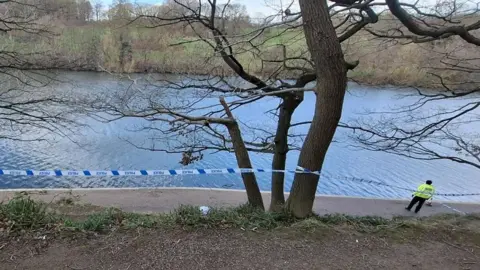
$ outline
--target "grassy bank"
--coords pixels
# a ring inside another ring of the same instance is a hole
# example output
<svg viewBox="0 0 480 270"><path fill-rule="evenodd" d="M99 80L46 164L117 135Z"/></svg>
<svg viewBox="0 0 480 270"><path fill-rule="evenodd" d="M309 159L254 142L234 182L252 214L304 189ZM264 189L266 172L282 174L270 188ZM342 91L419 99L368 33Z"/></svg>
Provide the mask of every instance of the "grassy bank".
<svg viewBox="0 0 480 270"><path fill-rule="evenodd" d="M245 205L228 209L212 208L205 216L196 206L183 206L168 214L145 214L129 213L113 208L105 208L75 203L74 199L64 198L49 204L42 202L36 201L25 195L19 195L9 201L0 205L0 230L4 233L13 233L33 231L55 230L107 232L116 229L154 228L161 229L195 228L212 229L223 229L232 228L246 230L271 230L281 228L294 228L310 230L321 228L341 226L349 226L363 232L375 232L392 229L412 229L425 230L436 227L443 229L459 228L471 222L480 222L480 216L476 215L459 216L453 215L442 215L426 218L417 219L401 217L390 219L371 216L360 217L337 215L313 216L307 219L299 220L286 213L277 213L265 212Z"/></svg>
<svg viewBox="0 0 480 270"><path fill-rule="evenodd" d="M52 229L59 230L69 230L105 232L115 228L133 229L142 227L147 228L171 229L178 228L237 228L247 230L268 230L292 226L309 227L315 224L322 226L330 224L353 223L363 226L389 225L390 220L373 217L360 218L344 216L314 216L306 220L300 221L285 213L269 213L244 205L236 208L222 209L212 208L207 215L202 214L198 207L190 206L183 206L168 214L155 214L151 215L145 214L128 213L114 208L99 208L87 205L76 205L73 200L65 198L51 204L36 201L27 196L19 195L8 202L0 205L0 226L3 232L16 233L23 231L48 230Z"/></svg>
<svg viewBox="0 0 480 270"><path fill-rule="evenodd" d="M140 72L149 72L203 75L235 75L214 50L204 42L199 41L195 42L194 34L180 29L159 28L153 29L132 26L123 28L111 23L92 23L76 26L61 26L55 31L60 34L52 38L14 36L14 34L0 43L5 49L27 53L36 52L49 52L45 54L36 55L33 61L52 68L65 66L69 69L76 70L123 72L127 73ZM427 87L439 87L439 79L429 75L430 67L441 67L447 53L454 59L455 55L478 60L479 53L474 46L469 46L456 39L434 43L400 45L396 43L374 38L366 32L361 33L342 44L347 60L351 61L360 60L360 65L348 74L350 78L361 83L380 85L388 84L399 85L413 85ZM262 77L296 78L298 70L286 70L278 71L282 64L277 61L284 59L283 45L286 57L293 58L286 63L290 66L301 66L305 64L298 57L308 57L308 51L302 30L271 29L260 36L251 44L232 38L236 57L247 71ZM445 78L447 82L457 83L472 80L474 75L451 70L436 71ZM242 29L246 34L253 29Z"/></svg>

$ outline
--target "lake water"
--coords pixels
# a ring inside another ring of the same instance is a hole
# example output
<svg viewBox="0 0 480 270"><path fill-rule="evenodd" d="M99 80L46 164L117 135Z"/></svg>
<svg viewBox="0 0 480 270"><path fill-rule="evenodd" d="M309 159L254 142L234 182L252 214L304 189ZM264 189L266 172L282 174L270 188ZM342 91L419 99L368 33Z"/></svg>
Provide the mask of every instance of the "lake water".
<svg viewBox="0 0 480 270"><path fill-rule="evenodd" d="M85 129L74 138L78 144L64 138L55 143L0 141L1 150L0 163L2 169L78 169L105 170L207 168L220 168L237 167L233 154L223 152L205 155L204 159L188 167L179 164L181 155L147 151L136 148L124 139L140 143L148 140L148 134L140 132L129 132L135 127L142 125L143 121L138 119L124 119L119 121L107 124L88 121L93 129ZM465 193L480 192L480 169L447 161L421 161L384 153L360 150L350 147L343 130L338 130L335 138L336 142L330 147L323 170L325 174L318 187L317 193L324 194L392 198L406 198L411 194L407 191L364 183L351 182L347 177L354 177L383 182L407 188L415 188L426 179L432 179L439 193ZM34 177L0 176L0 188L67 188L132 187L201 187L243 189L240 175L222 175L168 176L81 177ZM357 117L366 110L384 110L390 107L407 102L409 99L399 99L398 95L407 91L384 87L376 88L350 84L345 101L342 119L344 121ZM89 73L65 73L63 77L72 80L72 84L58 84L57 88L73 88L80 93L102 88L114 91L126 88L127 83L107 74ZM279 105L275 98L268 98L235 111L236 117L245 123L261 125L264 129L275 130L275 124L265 112ZM294 114L294 122L311 120L315 98L312 93L307 93L304 101ZM254 168L270 168L272 155L251 153L251 157ZM270 187L270 175L259 173L257 178L262 190L268 191ZM288 155L287 168L295 169L299 152L292 151ZM471 201L480 201L480 197L449 197L444 199ZM290 189L293 178L291 174L286 176L286 192ZM295 132L306 132L306 127L296 127ZM480 130L476 122L472 128Z"/></svg>

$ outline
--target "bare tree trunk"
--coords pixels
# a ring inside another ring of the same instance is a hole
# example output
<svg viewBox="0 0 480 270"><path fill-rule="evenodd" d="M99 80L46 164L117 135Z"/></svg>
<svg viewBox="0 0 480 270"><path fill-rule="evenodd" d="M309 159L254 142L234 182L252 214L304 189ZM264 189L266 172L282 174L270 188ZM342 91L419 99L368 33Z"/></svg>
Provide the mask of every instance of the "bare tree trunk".
<svg viewBox="0 0 480 270"><path fill-rule="evenodd" d="M347 81L346 74L346 67L342 51L329 15L326 1L306 0L299 0L304 22L304 29L308 46L316 67L317 82L315 111L309 131L305 139L299 158L298 165L310 170L320 170L329 146L333 138L337 125L340 120ZM311 214L319 176L312 174L296 174L287 203L287 209L297 217L304 218Z"/></svg>
<svg viewBox="0 0 480 270"><path fill-rule="evenodd" d="M272 169L277 170L285 170L287 154L289 150L288 143L288 134L291 122L291 119L294 111L303 100L303 93L298 94L300 95L290 94L285 96L280 107L279 117L274 141L275 145L275 150L272 165ZM284 180L285 174L283 173L274 172L272 175L272 179L270 211L277 212L283 210L285 202L284 191Z"/></svg>
<svg viewBox="0 0 480 270"><path fill-rule="evenodd" d="M237 122L235 121L232 123L226 125L230 136L232 141L233 147L236 157L238 166L241 168L252 168L248 152L245 145ZM253 206L258 208L265 209L264 206L262 196L254 173L242 173L242 177L246 190L249 204ZM226 113L228 117L234 120L233 114L231 112L227 104L223 98L220 98L220 102L224 108Z"/></svg>

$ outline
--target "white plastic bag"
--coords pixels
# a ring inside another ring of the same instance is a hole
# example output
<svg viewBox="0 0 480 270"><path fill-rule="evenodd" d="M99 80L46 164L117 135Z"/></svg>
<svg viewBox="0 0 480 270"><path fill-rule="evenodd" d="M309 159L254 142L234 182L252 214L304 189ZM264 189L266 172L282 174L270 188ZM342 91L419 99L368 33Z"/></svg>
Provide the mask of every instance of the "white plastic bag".
<svg viewBox="0 0 480 270"><path fill-rule="evenodd" d="M206 206L200 206L199 208L203 215L207 215L209 213L210 209L210 207Z"/></svg>

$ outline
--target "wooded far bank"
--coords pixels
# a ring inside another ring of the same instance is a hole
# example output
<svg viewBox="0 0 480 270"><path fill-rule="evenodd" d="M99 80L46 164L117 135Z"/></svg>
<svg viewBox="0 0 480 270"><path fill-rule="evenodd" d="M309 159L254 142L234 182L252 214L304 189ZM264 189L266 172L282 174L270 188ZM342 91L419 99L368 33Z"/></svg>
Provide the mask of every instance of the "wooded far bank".
<svg viewBox="0 0 480 270"><path fill-rule="evenodd" d="M220 55L198 36L208 37L209 33L200 27L190 27L187 22L157 27L148 20L149 14L171 13L178 5L168 3L158 6L151 6L132 4L127 0L114 1L114 5L107 8L101 5L101 1L83 1L66 0L41 2L45 5L57 5L45 9L42 19L55 36L31 35L22 31L8 31L8 37L0 41L2 47L6 50L24 53L32 53L29 64L39 64L28 68L53 68L88 71L106 71L118 73L143 73L147 72L201 75L236 75L234 71L225 64ZM350 79L366 84L381 85L385 84L428 87L432 88L441 87L438 75L451 83L457 83L473 80L467 73L445 68L438 72L438 68L456 61L458 56L473 61L479 61L480 53L475 46L461 42L459 38L441 39L434 42L416 43L409 40L380 38L377 34L403 30L401 24L395 21L389 12L380 13L378 22L370 25L342 44L346 60L354 62L358 59L359 65L348 73ZM253 18L248 14L244 5L231 3L222 18L223 27L233 45L235 56L249 73L266 78L278 78L287 79L296 77L301 72L298 68L309 54L301 25L292 25L287 22L274 26L276 22L263 18ZM340 12L331 19L339 25L345 19L349 19L347 14ZM473 16L460 16L459 19L470 22L477 20ZM429 75L433 70L437 76ZM296 67L291 69L281 65ZM245 42L250 38L253 42Z"/></svg>

